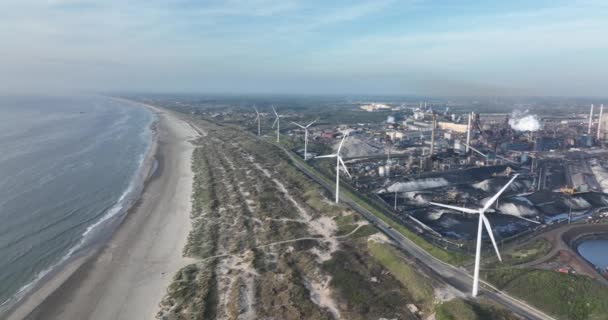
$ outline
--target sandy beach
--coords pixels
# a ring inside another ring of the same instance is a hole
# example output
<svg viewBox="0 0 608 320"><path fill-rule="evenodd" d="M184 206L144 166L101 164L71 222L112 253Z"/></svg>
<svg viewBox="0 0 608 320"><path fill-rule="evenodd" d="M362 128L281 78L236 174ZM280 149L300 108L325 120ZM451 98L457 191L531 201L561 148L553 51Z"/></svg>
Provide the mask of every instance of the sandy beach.
<svg viewBox="0 0 608 320"><path fill-rule="evenodd" d="M159 167L148 182L140 199L107 244L100 249L74 261L41 287L24 299L7 319L154 319L159 303L164 295L174 273L191 261L181 255L191 226L190 217L192 184L191 157L193 146L189 141L197 137L198 133L188 124L167 111L147 106L158 114L156 159Z"/></svg>

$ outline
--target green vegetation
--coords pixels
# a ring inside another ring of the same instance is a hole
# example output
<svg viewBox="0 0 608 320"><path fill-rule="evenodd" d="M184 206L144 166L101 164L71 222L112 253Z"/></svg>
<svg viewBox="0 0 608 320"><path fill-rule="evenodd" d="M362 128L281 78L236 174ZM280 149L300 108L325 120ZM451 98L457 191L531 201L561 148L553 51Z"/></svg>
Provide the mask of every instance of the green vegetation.
<svg viewBox="0 0 608 320"><path fill-rule="evenodd" d="M213 268L216 266L214 262L187 265L175 274L173 281L168 288L167 296L161 301L161 310L156 317L162 319L200 319L213 318L215 314L214 306L217 298Z"/></svg>
<svg viewBox="0 0 608 320"><path fill-rule="evenodd" d="M552 244L544 238L539 238L524 244L524 245L513 250L509 250L506 254L503 254L503 263L511 265L516 265L525 263L533 261L544 256L550 252L552 248Z"/></svg>
<svg viewBox="0 0 608 320"><path fill-rule="evenodd" d="M470 320L514 320L519 319L507 311L488 304L481 304L459 298L458 298L442 303L436 307L436 311L435 320L461 320L465 319Z"/></svg>
<svg viewBox="0 0 608 320"><path fill-rule="evenodd" d="M192 162L192 169L194 173L191 218L193 221L193 227L188 237L188 241L184 249L184 256L197 257L199 258L212 255L215 250L215 242L214 240L217 236L217 229L208 223L205 223L204 216L210 216L214 215L219 203L219 199L215 191L218 183L214 174L209 165L209 161L205 155L206 151L205 146L199 146L193 151Z"/></svg>
<svg viewBox="0 0 608 320"><path fill-rule="evenodd" d="M460 253L447 251L436 246L430 243L415 233L411 231L404 226L396 222L381 211L370 205L366 202L349 191L344 192L358 204L371 212L390 226L432 255L436 258L450 264L458 266L463 265L469 258L465 255Z"/></svg>
<svg viewBox="0 0 608 320"><path fill-rule="evenodd" d="M394 318L403 319L418 319L406 307L407 302L414 303L412 298L406 287L397 280L366 251L365 244L366 240L361 239L355 242L350 241L342 245L344 249L334 253L333 258L323 264L323 269L332 275L330 284L339 297L339 303L347 306L341 315L343 319L377 319L381 318L390 319Z"/></svg>
<svg viewBox="0 0 608 320"><path fill-rule="evenodd" d="M499 269L484 273L486 279L502 290L506 291L527 301L531 304L561 319L581 320L586 319L605 319L608 314L608 287L584 276L563 274L552 271L527 269Z"/></svg>
<svg viewBox="0 0 608 320"><path fill-rule="evenodd" d="M372 255L386 268L393 274L393 276L403 284L411 294L417 303L421 304L430 309L434 301L434 293L431 280L414 269L401 255L398 250L387 244L370 241L368 247Z"/></svg>

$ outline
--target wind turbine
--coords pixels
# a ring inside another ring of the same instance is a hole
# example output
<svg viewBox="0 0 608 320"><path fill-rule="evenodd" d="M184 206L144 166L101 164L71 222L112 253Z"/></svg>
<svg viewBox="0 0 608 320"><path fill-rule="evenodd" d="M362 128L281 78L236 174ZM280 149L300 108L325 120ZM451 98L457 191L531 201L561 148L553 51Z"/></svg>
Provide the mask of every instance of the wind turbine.
<svg viewBox="0 0 608 320"><path fill-rule="evenodd" d="M254 109L256 113L256 117L255 121L256 119L258 126L258 136L260 136L260 119L261 121L260 116L260 114L255 106L253 106Z"/></svg>
<svg viewBox="0 0 608 320"><path fill-rule="evenodd" d="M473 147L465 143L465 146L487 159L489 156L485 154ZM519 163L504 157L503 157L496 154L494 155L498 158L514 164L519 164Z"/></svg>
<svg viewBox="0 0 608 320"><path fill-rule="evenodd" d="M272 128L274 128L275 124L277 125L277 129L276 134L277 132L277 138L276 142L279 143L280 139L280 117L273 105L272 108L276 117L275 121L273 123Z"/></svg>
<svg viewBox="0 0 608 320"><path fill-rule="evenodd" d="M304 156L304 160L308 160L307 149L308 132L308 128L317 121L319 120L317 119L305 126L299 124L295 122L291 122L294 124L303 129L304 129L305 133L305 141Z"/></svg>
<svg viewBox="0 0 608 320"><path fill-rule="evenodd" d="M472 214L479 214L479 219L477 235L476 251L474 273L472 293L473 297L476 297L478 293L480 261L481 255L481 244L483 228L484 224L489 235L498 258L501 262L502 259L497 246L489 220L485 216L485 212L497 201L500 196L518 176L516 173L508 183L486 202L484 206L476 210L463 207L459 207L448 205L432 202L430 204L441 207ZM523 218L522 219L537 223L539 222Z"/></svg>
<svg viewBox="0 0 608 320"><path fill-rule="evenodd" d="M340 154L341 149L344 142L347 136L344 132L343 136L338 148L337 152L334 154L314 157L317 158L331 158L335 157L336 159L336 181L335 202L338 203L339 201L339 183L340 169L342 168L346 174L350 177L351 177L350 173L349 173L347 168L344 163Z"/></svg>

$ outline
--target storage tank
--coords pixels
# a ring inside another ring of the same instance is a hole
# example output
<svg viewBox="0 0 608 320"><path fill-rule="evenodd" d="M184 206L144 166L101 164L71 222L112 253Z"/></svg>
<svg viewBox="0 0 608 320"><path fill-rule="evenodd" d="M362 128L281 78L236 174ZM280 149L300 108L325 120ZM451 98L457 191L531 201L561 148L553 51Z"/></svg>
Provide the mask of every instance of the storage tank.
<svg viewBox="0 0 608 320"><path fill-rule="evenodd" d="M380 166L378 169L378 172L380 177L384 177L385 175L385 168L384 166Z"/></svg>

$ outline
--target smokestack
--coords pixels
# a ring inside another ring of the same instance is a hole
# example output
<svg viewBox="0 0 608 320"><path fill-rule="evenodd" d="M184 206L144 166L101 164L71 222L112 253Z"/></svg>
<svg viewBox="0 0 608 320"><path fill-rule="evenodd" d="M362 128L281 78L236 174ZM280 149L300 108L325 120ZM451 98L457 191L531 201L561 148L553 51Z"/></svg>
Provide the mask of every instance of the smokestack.
<svg viewBox="0 0 608 320"><path fill-rule="evenodd" d="M470 142L471 130L472 114L470 113L469 112L468 119L467 131L466 142L466 147L465 151L468 155Z"/></svg>
<svg viewBox="0 0 608 320"><path fill-rule="evenodd" d="M603 109L603 104L601 104L600 109L598 122L597 133L597 140L600 140L601 138L601 127L602 123Z"/></svg>
<svg viewBox="0 0 608 320"><path fill-rule="evenodd" d="M594 106L592 103L591 105L589 118L588 129L588 135L591 135L592 124L593 118L593 114Z"/></svg>
<svg viewBox="0 0 608 320"><path fill-rule="evenodd" d="M430 152L430 156L432 156L434 152L435 137L436 123L436 116L433 112L432 127L431 143Z"/></svg>

